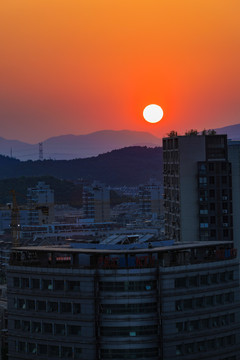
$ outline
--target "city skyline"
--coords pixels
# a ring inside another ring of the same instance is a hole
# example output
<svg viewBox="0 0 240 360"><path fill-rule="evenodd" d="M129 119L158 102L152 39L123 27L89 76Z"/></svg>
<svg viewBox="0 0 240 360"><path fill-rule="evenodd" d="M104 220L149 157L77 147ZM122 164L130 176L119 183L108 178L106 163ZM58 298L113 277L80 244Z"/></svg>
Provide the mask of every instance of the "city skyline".
<svg viewBox="0 0 240 360"><path fill-rule="evenodd" d="M172 129L182 132L190 128L216 128L239 123L240 108L238 94L240 89L239 54L240 31L238 17L240 6L238 2L234 0L228 2L212 0L157 2L153 0L111 2L107 0L99 2L95 0L83 1L38 1L22 0L18 2L10 0L1 4L0 19L1 58L0 63L1 86L0 107L1 136L10 139L14 138L32 143L63 134L85 134L105 129L147 131L159 137L163 136ZM155 103L163 107L164 117L158 124L147 124L141 114L146 105Z"/></svg>

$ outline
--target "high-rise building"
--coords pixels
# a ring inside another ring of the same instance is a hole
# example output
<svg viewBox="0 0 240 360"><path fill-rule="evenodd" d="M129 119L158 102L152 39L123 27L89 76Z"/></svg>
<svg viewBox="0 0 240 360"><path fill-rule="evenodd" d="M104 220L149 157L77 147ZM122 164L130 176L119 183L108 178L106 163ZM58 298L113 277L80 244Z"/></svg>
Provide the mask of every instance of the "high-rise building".
<svg viewBox="0 0 240 360"><path fill-rule="evenodd" d="M21 247L13 250L8 271L8 360L60 359L105 360L133 359L164 360L240 360L240 319L239 266L233 243L224 241L218 242L211 241L197 243L162 246L158 244L143 248L142 244L121 245L117 247L108 245L83 245L78 248L50 247Z"/></svg>
<svg viewBox="0 0 240 360"><path fill-rule="evenodd" d="M94 219L94 222L110 222L110 192L109 188L99 183L96 182L91 185L83 187L83 208L84 214L86 218Z"/></svg>
<svg viewBox="0 0 240 360"><path fill-rule="evenodd" d="M139 199L140 214L144 216L153 218L158 219L159 219L162 214L163 216L163 189L161 184L158 184L153 182L148 184L139 186L139 191L138 195Z"/></svg>
<svg viewBox="0 0 240 360"><path fill-rule="evenodd" d="M29 210L28 215L29 213L28 224L31 225L36 225L49 224L54 221L54 191L48 185L43 182L38 182L35 188L28 188L27 195L28 206Z"/></svg>
<svg viewBox="0 0 240 360"><path fill-rule="evenodd" d="M195 136L180 136L164 138L163 143L164 177L165 217L165 227L166 237L175 239L182 242L189 242L199 240L233 240L232 194L232 181L231 164L228 159L227 135L197 135Z"/></svg>

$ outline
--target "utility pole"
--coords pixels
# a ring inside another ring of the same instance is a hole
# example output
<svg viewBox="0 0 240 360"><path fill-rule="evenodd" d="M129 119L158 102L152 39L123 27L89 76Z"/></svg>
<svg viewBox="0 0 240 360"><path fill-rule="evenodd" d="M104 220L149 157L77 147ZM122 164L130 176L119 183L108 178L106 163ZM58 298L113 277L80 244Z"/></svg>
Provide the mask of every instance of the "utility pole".
<svg viewBox="0 0 240 360"><path fill-rule="evenodd" d="M43 159L43 142L40 142L39 145L39 160L42 161Z"/></svg>

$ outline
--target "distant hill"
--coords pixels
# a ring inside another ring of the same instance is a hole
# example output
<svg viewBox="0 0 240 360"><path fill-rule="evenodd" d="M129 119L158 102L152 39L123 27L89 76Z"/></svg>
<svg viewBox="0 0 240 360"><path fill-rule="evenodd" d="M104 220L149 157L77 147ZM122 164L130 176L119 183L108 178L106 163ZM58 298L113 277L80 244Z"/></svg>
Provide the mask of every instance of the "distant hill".
<svg viewBox="0 0 240 360"><path fill-rule="evenodd" d="M240 140L240 124L235 124L237 125L233 125L220 128L215 129L218 134L226 134L228 135L228 139L235 140Z"/></svg>
<svg viewBox="0 0 240 360"><path fill-rule="evenodd" d="M2 170L0 173L0 179L15 178L23 176L27 177L38 176L52 176L59 179L74 180L82 178L90 181L97 180L110 185L136 185L147 182L151 178L162 179L162 148L158 147L154 148L140 147L129 147L118 150L115 150L98 156L84 159L64 160L22 161L4 156L0 156L0 166Z"/></svg>
<svg viewBox="0 0 240 360"><path fill-rule="evenodd" d="M43 142L43 153L44 159L69 160L79 158L85 158L99 155L113 150L131 146L142 146L155 147L161 145L161 139L156 137L150 133L144 132L124 130L118 131L108 130L104 130L85 135L65 135L49 138ZM39 156L39 144L30 144L15 140L7 140L3 138L0 138L0 154L8 156L12 156L23 161L30 160L38 160Z"/></svg>

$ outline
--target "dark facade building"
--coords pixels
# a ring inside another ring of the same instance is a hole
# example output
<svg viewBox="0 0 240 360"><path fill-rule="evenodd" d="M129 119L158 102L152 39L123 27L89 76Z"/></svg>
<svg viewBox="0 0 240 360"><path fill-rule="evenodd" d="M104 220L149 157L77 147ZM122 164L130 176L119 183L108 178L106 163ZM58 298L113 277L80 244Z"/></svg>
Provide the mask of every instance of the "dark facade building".
<svg viewBox="0 0 240 360"><path fill-rule="evenodd" d="M189 242L199 240L233 240L232 192L232 175L231 164L228 160L227 135L203 135L201 136L183 136L171 137L163 139L164 177L164 182L166 237L175 239L178 241Z"/></svg>
<svg viewBox="0 0 240 360"><path fill-rule="evenodd" d="M240 310L239 287L239 268L232 242L216 241L175 245L170 243L163 246L153 243L150 248L135 244L110 247L95 245L78 248L22 247L13 250L8 273L8 300L9 360L80 359L84 360L131 359L174 360L178 359L239 360L240 352Z"/></svg>

